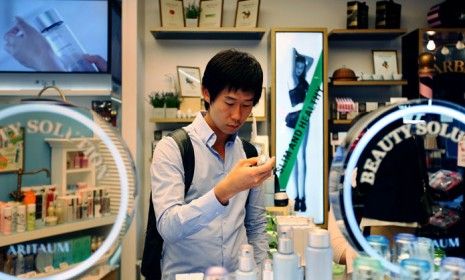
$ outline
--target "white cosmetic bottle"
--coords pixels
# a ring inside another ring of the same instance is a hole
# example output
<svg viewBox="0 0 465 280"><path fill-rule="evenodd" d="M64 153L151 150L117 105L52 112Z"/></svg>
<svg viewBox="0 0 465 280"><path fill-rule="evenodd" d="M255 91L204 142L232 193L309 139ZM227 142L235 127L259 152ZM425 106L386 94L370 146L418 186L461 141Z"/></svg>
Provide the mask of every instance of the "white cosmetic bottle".
<svg viewBox="0 0 465 280"><path fill-rule="evenodd" d="M293 242L292 237L292 228L287 226L282 226L280 230L278 241L278 252L273 254L273 276L274 280L281 280L298 279L299 272L299 258L294 252Z"/></svg>
<svg viewBox="0 0 465 280"><path fill-rule="evenodd" d="M235 279L238 280L257 280L257 274L255 270L255 264L254 257L253 248L251 245L247 244L242 244L241 247L239 259L239 267L237 271L236 269L235 275Z"/></svg>
<svg viewBox="0 0 465 280"><path fill-rule="evenodd" d="M322 229L316 229L309 232L308 239L308 245L306 249L305 256L306 260L305 275L306 280L332 280L332 251L330 245L330 240L329 231Z"/></svg>
<svg viewBox="0 0 465 280"><path fill-rule="evenodd" d="M262 276L262 280L273 280L273 273L272 260L268 259L265 259L263 263Z"/></svg>

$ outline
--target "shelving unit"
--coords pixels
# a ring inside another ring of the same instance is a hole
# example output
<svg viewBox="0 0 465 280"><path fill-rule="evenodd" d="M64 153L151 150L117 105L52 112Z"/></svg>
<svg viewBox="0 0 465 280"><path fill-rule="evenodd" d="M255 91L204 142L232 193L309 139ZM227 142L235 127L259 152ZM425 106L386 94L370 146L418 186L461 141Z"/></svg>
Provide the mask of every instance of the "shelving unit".
<svg viewBox="0 0 465 280"><path fill-rule="evenodd" d="M153 123L190 123L195 119L193 118L150 118L150 122ZM256 117L256 121L259 122L261 122L266 121L266 117ZM249 118L248 117L247 122L251 122L253 118Z"/></svg>
<svg viewBox="0 0 465 280"><path fill-rule="evenodd" d="M331 81L329 84L330 102L334 102L335 96L348 96L353 97L356 101L363 100L378 99L375 92L381 90L386 91L386 88L404 86L408 84L407 80L359 80L355 81ZM340 49L345 48L344 43L353 41L351 42L371 41L375 45L379 45L383 41L397 40L401 36L407 33L407 29L334 29L328 33L328 39L331 50L331 42L336 43L332 46ZM352 123L352 119L330 119L329 121L331 133L345 132ZM335 117L334 111L330 111L330 115ZM354 88L359 88L359 91L354 90ZM373 93L372 95L371 88L373 88ZM344 42L338 44L335 42Z"/></svg>
<svg viewBox="0 0 465 280"><path fill-rule="evenodd" d="M67 193L67 186L70 184L75 184L78 182L82 182L86 183L91 187L95 187L96 179L96 171L94 165L90 159L88 161L88 167L84 168L67 168L67 162L70 158L72 160L77 153L82 152L86 149L88 149L90 145L97 147L100 139L94 138L72 138L68 139L60 138L48 138L44 140L49 144L52 149L51 164L51 183L56 186L59 194L63 195ZM85 147L81 147L82 143L85 143Z"/></svg>
<svg viewBox="0 0 465 280"><path fill-rule="evenodd" d="M111 89L60 89L65 96L111 96ZM36 96L41 89L42 88L36 89L0 89L0 96ZM47 93L47 96L59 96L58 93L52 93Z"/></svg>
<svg viewBox="0 0 465 280"><path fill-rule="evenodd" d="M203 28L154 28L151 32L155 39L166 40L261 40L266 31L264 28L236 28L232 27L212 28Z"/></svg>
<svg viewBox="0 0 465 280"><path fill-rule="evenodd" d="M99 218L93 218L84 220L61 224L54 226L45 226L38 228L33 231L27 231L20 233L15 233L10 235L6 235L0 234L0 247L6 246L23 242L56 236L63 234L71 233L77 231L105 226L113 224L115 222L116 216L115 215L112 215Z"/></svg>
<svg viewBox="0 0 465 280"><path fill-rule="evenodd" d="M334 81L330 83L330 86L397 86L406 85L408 81L404 80L363 80L359 81Z"/></svg>
<svg viewBox="0 0 465 280"><path fill-rule="evenodd" d="M348 40L348 41L361 40L389 40L394 39L406 33L408 29L333 29L328 35L329 40L339 41L343 41Z"/></svg>

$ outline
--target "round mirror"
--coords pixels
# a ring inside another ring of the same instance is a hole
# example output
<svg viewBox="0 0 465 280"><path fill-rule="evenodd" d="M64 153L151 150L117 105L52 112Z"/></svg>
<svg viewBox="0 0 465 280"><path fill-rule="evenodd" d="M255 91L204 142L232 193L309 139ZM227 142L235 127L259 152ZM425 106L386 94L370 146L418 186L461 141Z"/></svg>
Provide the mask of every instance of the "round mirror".
<svg viewBox="0 0 465 280"><path fill-rule="evenodd" d="M339 227L354 248L364 252L380 261L384 267L397 274L400 270L398 254L395 239L408 236L425 237L432 239L434 248L443 252L448 256L465 256L465 241L463 213L465 150L465 114L464 108L448 102L437 100L414 100L381 108L365 115L355 122L348 132L344 144L339 147L333 158L330 174L330 200ZM372 245L375 240L387 240L388 250Z"/></svg>
<svg viewBox="0 0 465 280"><path fill-rule="evenodd" d="M104 273L114 261L121 241L132 220L137 192L134 164L128 151L118 132L105 120L94 112L85 108L76 107L68 103L41 101L28 101L27 103L0 107L0 218L0 245L1 279L31 278L50 279L67 279L76 278L93 268L93 273Z"/></svg>

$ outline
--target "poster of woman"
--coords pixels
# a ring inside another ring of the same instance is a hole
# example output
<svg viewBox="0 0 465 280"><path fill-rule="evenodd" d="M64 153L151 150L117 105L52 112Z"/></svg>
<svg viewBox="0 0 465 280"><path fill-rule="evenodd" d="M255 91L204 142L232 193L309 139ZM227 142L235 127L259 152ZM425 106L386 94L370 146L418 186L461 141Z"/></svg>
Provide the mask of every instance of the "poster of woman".
<svg viewBox="0 0 465 280"><path fill-rule="evenodd" d="M284 28L272 30L273 65L274 72L273 83L273 99L274 121L272 122L273 146L277 161L277 172L281 189L286 191L290 199L294 200L293 210L298 214L312 217L317 224L324 224L326 220L325 215L327 192L325 175L327 163L326 152L327 148L325 114L326 102L324 80L326 29L296 29Z"/></svg>

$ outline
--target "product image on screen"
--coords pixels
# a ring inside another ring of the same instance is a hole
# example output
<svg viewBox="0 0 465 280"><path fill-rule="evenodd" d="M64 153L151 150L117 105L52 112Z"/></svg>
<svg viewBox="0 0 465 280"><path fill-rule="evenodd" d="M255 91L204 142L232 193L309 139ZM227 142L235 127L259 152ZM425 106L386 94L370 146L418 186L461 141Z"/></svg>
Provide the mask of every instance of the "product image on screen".
<svg viewBox="0 0 465 280"><path fill-rule="evenodd" d="M3 40L0 50L0 72L69 72L96 73L100 72L107 73L109 67L108 54L109 50L108 37L108 2L104 0L89 0L85 1L63 0L0 0L0 36Z"/></svg>

